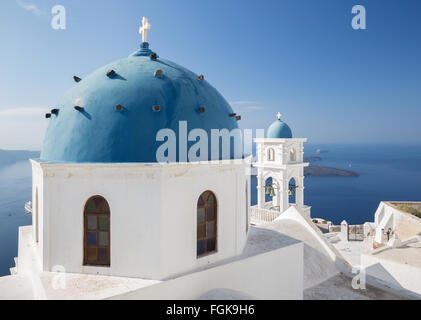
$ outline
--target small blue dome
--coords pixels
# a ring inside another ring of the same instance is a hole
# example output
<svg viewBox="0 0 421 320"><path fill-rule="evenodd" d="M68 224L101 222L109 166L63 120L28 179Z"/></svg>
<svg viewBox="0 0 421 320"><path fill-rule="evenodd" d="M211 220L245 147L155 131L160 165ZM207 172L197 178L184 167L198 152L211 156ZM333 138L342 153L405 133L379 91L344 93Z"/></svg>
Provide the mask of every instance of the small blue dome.
<svg viewBox="0 0 421 320"><path fill-rule="evenodd" d="M289 126L279 118L279 119L272 123L267 132L267 138L292 138L292 132Z"/></svg>
<svg viewBox="0 0 421 320"><path fill-rule="evenodd" d="M179 158L178 147L179 121L187 121L187 131L198 128L205 130L208 134L210 151L211 129L225 129L232 130L238 128L237 119L232 117L233 111L229 104L218 91L202 78L181 66L158 57L150 57L151 53L148 43L142 43L141 49L126 58L102 67L76 84L62 99L49 119L50 123L46 133L41 154L41 160L63 162L114 163L121 162L156 162L156 150L165 142L156 142L157 131L165 128L172 129L177 137L177 162ZM188 148L195 143L188 141Z"/></svg>

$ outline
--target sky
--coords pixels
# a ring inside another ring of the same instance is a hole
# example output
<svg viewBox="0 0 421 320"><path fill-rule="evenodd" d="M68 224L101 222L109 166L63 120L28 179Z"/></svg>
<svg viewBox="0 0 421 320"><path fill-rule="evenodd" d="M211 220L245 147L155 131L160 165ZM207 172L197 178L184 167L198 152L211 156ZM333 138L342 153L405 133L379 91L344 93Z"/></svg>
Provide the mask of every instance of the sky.
<svg viewBox="0 0 421 320"><path fill-rule="evenodd" d="M421 144L421 18L421 0L201 0L152 0L2 0L0 6L0 148L40 150L48 121L43 116L74 83L73 76L78 74L82 78L104 65L127 56L139 47L141 40L138 30L143 16L147 16L152 26L147 38L151 48L162 57L173 61L205 77L231 104L236 112L242 116L241 127L245 129L266 129L275 119L278 111L283 114L283 120L289 124L295 137L307 137L311 143L342 143ZM56 5L62 5L66 10L66 30L56 30L51 27L52 9ZM354 30L350 24L355 15L351 12L353 5L363 5L366 9L366 30Z"/></svg>

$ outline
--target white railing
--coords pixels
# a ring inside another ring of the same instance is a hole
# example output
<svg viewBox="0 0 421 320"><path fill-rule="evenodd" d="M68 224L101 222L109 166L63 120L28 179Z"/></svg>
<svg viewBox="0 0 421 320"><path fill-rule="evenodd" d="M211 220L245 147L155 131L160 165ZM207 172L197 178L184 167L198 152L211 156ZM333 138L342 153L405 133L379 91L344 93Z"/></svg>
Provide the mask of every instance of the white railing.
<svg viewBox="0 0 421 320"><path fill-rule="evenodd" d="M258 208L258 206L254 206L249 208L249 212L251 221L251 223L257 225L274 221L274 220L280 216L281 212L279 211L268 209Z"/></svg>

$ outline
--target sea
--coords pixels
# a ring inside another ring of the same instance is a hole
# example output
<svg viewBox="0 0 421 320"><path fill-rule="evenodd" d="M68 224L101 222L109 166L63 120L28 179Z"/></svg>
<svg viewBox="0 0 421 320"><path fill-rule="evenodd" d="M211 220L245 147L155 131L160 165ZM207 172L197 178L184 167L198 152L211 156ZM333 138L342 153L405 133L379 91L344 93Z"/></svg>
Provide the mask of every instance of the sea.
<svg viewBox="0 0 421 320"><path fill-rule="evenodd" d="M305 157L315 156L322 159L312 164L348 170L358 173L360 177L349 177L329 176L323 177L315 176L305 177L304 204L311 205L312 218L323 218L339 225L344 220L351 224L359 224L374 220L374 214L381 201L421 201L421 145L325 145L305 144ZM18 234L19 226L31 225L32 217L24 212L24 203L31 200L31 169L29 161L21 161L10 165L0 166L0 276L10 275L9 268L14 266L13 258L17 256ZM252 204L257 204L256 178L252 176Z"/></svg>

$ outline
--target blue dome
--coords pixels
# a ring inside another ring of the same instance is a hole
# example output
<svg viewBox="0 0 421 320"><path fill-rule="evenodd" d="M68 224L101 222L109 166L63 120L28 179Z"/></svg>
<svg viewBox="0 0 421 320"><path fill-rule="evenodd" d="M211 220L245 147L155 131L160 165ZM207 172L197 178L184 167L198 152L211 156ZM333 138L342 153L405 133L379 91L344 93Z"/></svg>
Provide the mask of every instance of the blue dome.
<svg viewBox="0 0 421 320"><path fill-rule="evenodd" d="M267 132L267 138L292 138L292 132L290 128L286 123L279 119L272 123Z"/></svg>
<svg viewBox="0 0 421 320"><path fill-rule="evenodd" d="M51 115L49 126L46 133L41 154L41 160L63 162L115 163L130 162L156 162L156 152L158 147L165 142L156 142L157 131L164 128L172 129L177 137L177 162L179 158L178 151L179 121L187 121L187 131L198 128L205 130L208 134L210 147L210 130L215 129L225 129L232 130L238 128L237 119L232 116L233 110L221 94L206 81L199 79L196 74L172 62L159 58L151 59L147 42L142 44L141 49L126 58L110 64L99 69L79 82L65 95L57 106L58 112ZM157 70L162 70L162 76L156 74ZM115 70L113 75L107 74L111 70ZM75 110L75 105L84 109ZM197 142L188 142L189 147ZM160 110L154 110L154 106L159 106Z"/></svg>

